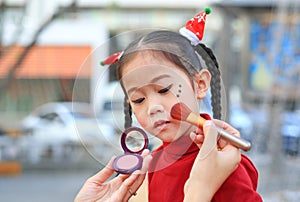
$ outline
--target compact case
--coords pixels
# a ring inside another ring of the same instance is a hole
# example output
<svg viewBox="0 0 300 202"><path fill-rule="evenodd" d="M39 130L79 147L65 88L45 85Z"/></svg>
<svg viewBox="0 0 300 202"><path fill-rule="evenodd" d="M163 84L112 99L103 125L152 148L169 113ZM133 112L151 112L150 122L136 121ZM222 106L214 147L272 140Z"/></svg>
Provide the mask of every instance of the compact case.
<svg viewBox="0 0 300 202"><path fill-rule="evenodd" d="M113 164L115 171L121 174L129 174L137 170L141 169L143 161L143 157L141 155L144 149L148 148L148 141L149 143L148 137L144 130L140 128L136 127L132 127L128 128L122 133L121 138L121 145L125 153L115 158Z"/></svg>

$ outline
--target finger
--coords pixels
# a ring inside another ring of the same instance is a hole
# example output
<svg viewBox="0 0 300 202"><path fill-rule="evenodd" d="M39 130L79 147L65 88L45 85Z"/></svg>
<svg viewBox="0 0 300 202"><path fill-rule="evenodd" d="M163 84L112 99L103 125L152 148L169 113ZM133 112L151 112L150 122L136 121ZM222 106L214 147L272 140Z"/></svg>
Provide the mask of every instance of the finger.
<svg viewBox="0 0 300 202"><path fill-rule="evenodd" d="M129 191L130 189L132 193L133 193L137 192L131 188L135 182L136 182L139 175L134 172L130 175L127 176L129 177L125 180L124 181L119 188L116 195L113 196L112 201L128 201L128 200L132 195Z"/></svg>
<svg viewBox="0 0 300 202"><path fill-rule="evenodd" d="M119 178L123 181L130 177L131 174L119 174L117 177Z"/></svg>
<svg viewBox="0 0 300 202"><path fill-rule="evenodd" d="M197 144L195 141L196 139L197 134L195 132L191 132L190 135L191 140Z"/></svg>
<svg viewBox="0 0 300 202"><path fill-rule="evenodd" d="M195 130L196 134L203 134L203 131L202 127L197 127L196 132Z"/></svg>
<svg viewBox="0 0 300 202"><path fill-rule="evenodd" d="M137 190L140 186L144 180L145 177L148 170L148 168L152 159L152 156L151 155L147 155L144 159L142 168L140 169L142 170L137 170L131 175L137 175L138 177L135 182L134 186L132 186L133 191Z"/></svg>
<svg viewBox="0 0 300 202"><path fill-rule="evenodd" d="M106 180L110 178L114 172L113 165L113 161L115 158L115 156L111 158L109 162L103 169L93 176L92 177L88 179L88 181L92 181L97 183L99 184L103 184Z"/></svg>
<svg viewBox="0 0 300 202"><path fill-rule="evenodd" d="M225 139L219 138L218 143L218 148L223 149L228 143Z"/></svg>
<svg viewBox="0 0 300 202"><path fill-rule="evenodd" d="M221 158L225 163L223 164L226 164L226 162L231 162L232 164L232 169L234 170L238 165L241 160L241 151L233 145L227 144L219 153Z"/></svg>
<svg viewBox="0 0 300 202"><path fill-rule="evenodd" d="M144 158L142 167L141 172L142 174L143 172L143 174L147 172L151 161L152 159L152 155L148 153Z"/></svg>
<svg viewBox="0 0 300 202"><path fill-rule="evenodd" d="M230 133L239 137L240 137L240 134L238 130L237 130L233 127L227 123L223 121L215 119L212 121L216 124L215 125L224 130Z"/></svg>
<svg viewBox="0 0 300 202"><path fill-rule="evenodd" d="M144 157L142 169L141 170L137 170L130 175L122 184L120 188L120 194L122 194L127 197L125 198L129 198L133 195L130 193L131 191L132 193L136 193L136 192L142 184L144 180L149 166L152 159L152 157L149 153L148 155ZM130 191L129 193L129 190L130 188Z"/></svg>
<svg viewBox="0 0 300 202"><path fill-rule="evenodd" d="M190 137L194 143L196 143L200 148L204 140L204 135L202 134L196 134L195 132L191 132L190 135Z"/></svg>
<svg viewBox="0 0 300 202"><path fill-rule="evenodd" d="M145 149L143 150L141 155L144 157L148 155L150 153L149 149Z"/></svg>
<svg viewBox="0 0 300 202"><path fill-rule="evenodd" d="M153 156L149 155L144 158L143 165L141 170L138 170L133 173L134 175L139 176L133 180L135 181L131 181L134 179L129 179L129 177L126 181L127 185L130 187L131 191L131 192L136 193L136 192L142 184L146 176L146 173L147 171Z"/></svg>
<svg viewBox="0 0 300 202"><path fill-rule="evenodd" d="M217 145L218 133L216 127L212 121L208 120L209 121L205 121L203 128L205 138L200 151L200 157L204 157L208 155L213 149L217 150Z"/></svg>
<svg viewBox="0 0 300 202"><path fill-rule="evenodd" d="M137 179L138 178L140 174L139 171L134 171L131 175L127 175L130 176L125 180L124 181L122 185L124 185L126 187L131 187Z"/></svg>

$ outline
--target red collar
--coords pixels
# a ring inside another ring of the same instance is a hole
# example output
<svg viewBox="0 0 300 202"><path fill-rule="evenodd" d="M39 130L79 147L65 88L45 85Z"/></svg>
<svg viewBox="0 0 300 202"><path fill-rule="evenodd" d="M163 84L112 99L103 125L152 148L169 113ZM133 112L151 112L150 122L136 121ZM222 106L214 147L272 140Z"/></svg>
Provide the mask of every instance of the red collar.
<svg viewBox="0 0 300 202"><path fill-rule="evenodd" d="M173 157L178 158L178 156L186 155L187 154L199 150L198 146L195 144L193 142L190 138L189 134L188 134L186 135L185 135L176 140L176 141L169 143L164 142L162 146L163 152L167 153L166 154L166 155L170 155L170 157L175 156Z"/></svg>

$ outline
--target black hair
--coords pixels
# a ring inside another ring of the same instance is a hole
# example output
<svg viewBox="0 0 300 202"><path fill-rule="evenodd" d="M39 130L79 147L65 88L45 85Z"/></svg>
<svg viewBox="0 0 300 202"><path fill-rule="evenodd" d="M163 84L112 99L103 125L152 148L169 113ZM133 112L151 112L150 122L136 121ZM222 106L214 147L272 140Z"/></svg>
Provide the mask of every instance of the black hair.
<svg viewBox="0 0 300 202"><path fill-rule="evenodd" d="M176 32L164 30L157 30L149 33L137 39L130 44L128 46L125 50L117 65L117 74L118 78L121 78L122 66L126 64L133 57L140 51L146 50L154 53L154 54L158 53L176 65L184 70L191 79L197 73L202 69L201 63L199 59L199 56L204 60L208 70L212 74L211 85L211 103L213 110L213 117L219 119L221 118L221 96L220 91L221 87L221 83L219 67L218 63L211 49L200 43L194 47L189 40L180 34ZM121 85L124 91L125 95L124 105L125 121L125 128L130 127L132 123L131 114L132 116L131 106L127 101L128 97L127 96L123 85L121 80Z"/></svg>

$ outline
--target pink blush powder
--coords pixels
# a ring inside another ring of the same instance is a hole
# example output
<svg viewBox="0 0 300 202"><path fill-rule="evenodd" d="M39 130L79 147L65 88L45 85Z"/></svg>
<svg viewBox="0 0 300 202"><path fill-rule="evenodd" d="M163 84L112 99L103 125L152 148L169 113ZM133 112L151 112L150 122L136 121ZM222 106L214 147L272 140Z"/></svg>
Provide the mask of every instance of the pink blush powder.
<svg viewBox="0 0 300 202"><path fill-rule="evenodd" d="M126 155L118 159L117 164L117 166L121 169L130 169L134 167L138 164L138 160L139 160L136 156L132 155Z"/></svg>

